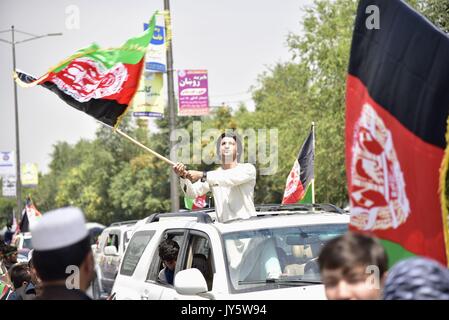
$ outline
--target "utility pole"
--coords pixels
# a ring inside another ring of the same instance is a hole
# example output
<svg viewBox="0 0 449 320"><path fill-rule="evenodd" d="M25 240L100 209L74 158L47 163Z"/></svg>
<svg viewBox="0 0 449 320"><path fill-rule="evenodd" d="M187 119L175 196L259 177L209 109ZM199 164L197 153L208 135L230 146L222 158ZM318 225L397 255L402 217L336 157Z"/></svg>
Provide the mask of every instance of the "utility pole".
<svg viewBox="0 0 449 320"><path fill-rule="evenodd" d="M15 80L13 80L14 88L14 97L15 119L15 132L16 154L16 193L17 205L16 218L18 224L21 217L22 207L22 196L21 173L20 148L19 125L19 117L18 102L17 85ZM15 45L21 43L26 42L40 38L51 36L58 36L63 34L61 33L53 33L41 35L36 35L18 30L15 30L14 26L11 26L11 29L0 31L0 33L11 32L11 41L0 39L1 42L4 42L12 45L13 67L13 73L16 69L16 58ZM16 32L27 35L32 37L19 41L15 41L15 34Z"/></svg>
<svg viewBox="0 0 449 320"><path fill-rule="evenodd" d="M169 43L167 47L166 57L167 61L167 77L168 97L169 119L169 136L173 133L176 128L176 111L174 91L173 64L172 44ZM179 211L179 207L178 178L174 171L170 169L170 187L171 207L171 211L175 212ZM171 158L172 161L176 162L176 154L174 151L175 141L170 140L170 154L175 158ZM170 7L169 0L164 0L164 9L170 18ZM167 31L168 27L169 26L165 26ZM172 42L172 39L169 40Z"/></svg>
<svg viewBox="0 0 449 320"><path fill-rule="evenodd" d="M17 88L17 84L15 80L13 80L14 88L14 96L15 118L15 125L16 159L16 191L17 207L16 220L18 224L20 221L22 209L21 204L22 195L21 188L22 190L21 179L21 172L20 149L19 126L18 101ZM12 42L13 68L13 72L15 72L16 68L15 42L15 37L14 26L11 26Z"/></svg>

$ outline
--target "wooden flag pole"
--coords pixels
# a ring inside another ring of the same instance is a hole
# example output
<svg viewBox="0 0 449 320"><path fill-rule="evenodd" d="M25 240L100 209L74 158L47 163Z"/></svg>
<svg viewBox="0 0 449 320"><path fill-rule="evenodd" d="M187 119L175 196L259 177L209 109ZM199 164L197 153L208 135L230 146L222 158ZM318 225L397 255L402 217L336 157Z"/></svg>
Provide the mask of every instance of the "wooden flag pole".
<svg viewBox="0 0 449 320"><path fill-rule="evenodd" d="M99 122L102 124L110 128L115 132L119 134L135 144L140 147L152 154L158 158L173 166L176 165L174 162L167 158L163 156L149 148L144 145L138 141L134 139L125 133L121 131L121 130L108 125L102 122Z"/></svg>
<svg viewBox="0 0 449 320"><path fill-rule="evenodd" d="M158 158L173 166L176 165L174 162L167 158L163 156L149 148L142 144L138 141L134 139L120 130L118 129L113 130L125 138L126 138L140 147L144 149L152 154Z"/></svg>

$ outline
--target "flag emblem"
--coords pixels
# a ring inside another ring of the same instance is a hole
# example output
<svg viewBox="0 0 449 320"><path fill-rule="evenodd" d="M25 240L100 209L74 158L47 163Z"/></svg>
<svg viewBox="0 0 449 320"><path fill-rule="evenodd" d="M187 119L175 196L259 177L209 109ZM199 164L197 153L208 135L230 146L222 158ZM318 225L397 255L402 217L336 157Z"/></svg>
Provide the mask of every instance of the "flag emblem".
<svg viewBox="0 0 449 320"><path fill-rule="evenodd" d="M351 169L350 192L350 198L352 210L351 225L362 230L368 230L396 228L407 220L410 212L410 207L405 188L405 183L403 173L395 151L392 135L381 118L370 104L365 103L360 118L356 123L354 129Z"/></svg>
<svg viewBox="0 0 449 320"><path fill-rule="evenodd" d="M298 161L297 159L294 163L293 167L287 179L285 192L284 193L284 198L287 198L291 196L296 192L298 188L302 190L302 186L303 185L299 184L300 180L300 166ZM298 191L303 194L303 189L302 191ZM302 195L301 193L300 198Z"/></svg>
<svg viewBox="0 0 449 320"><path fill-rule="evenodd" d="M70 63L68 67L61 72L53 75L49 80L56 84L59 89L72 97L79 102L85 102L91 99L98 99L112 95L121 91L123 84L129 76L126 67L121 63L117 63L114 67L109 70L105 68L103 64L88 58L78 58Z"/></svg>

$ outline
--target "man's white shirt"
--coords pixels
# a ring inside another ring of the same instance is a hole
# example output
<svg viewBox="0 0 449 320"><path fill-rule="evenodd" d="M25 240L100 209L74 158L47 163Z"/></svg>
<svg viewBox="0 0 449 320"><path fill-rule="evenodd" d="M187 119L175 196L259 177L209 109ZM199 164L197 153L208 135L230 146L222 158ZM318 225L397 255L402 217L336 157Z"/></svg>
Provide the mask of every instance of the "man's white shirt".
<svg viewBox="0 0 449 320"><path fill-rule="evenodd" d="M219 222L223 222L235 219L245 219L256 215L254 204L254 189L256 181L256 168L249 162L244 164L238 164L233 168L225 170L221 168L216 170L207 172L207 178L205 182L198 181L192 184L190 180L181 178L180 181L182 189L186 196L192 198L203 195L210 191L214 194L215 208Z"/></svg>

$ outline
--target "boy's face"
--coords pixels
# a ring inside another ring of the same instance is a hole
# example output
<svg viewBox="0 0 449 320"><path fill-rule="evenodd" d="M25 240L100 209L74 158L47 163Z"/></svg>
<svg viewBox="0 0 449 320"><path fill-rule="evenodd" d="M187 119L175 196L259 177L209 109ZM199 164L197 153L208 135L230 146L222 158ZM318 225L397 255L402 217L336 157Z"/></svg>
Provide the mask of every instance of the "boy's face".
<svg viewBox="0 0 449 320"><path fill-rule="evenodd" d="M329 270L331 269L322 269L321 276L324 286L325 284L325 291L326 295L329 300L375 300L381 298L381 287L382 279L377 279L380 277L375 273L367 272L367 267L359 266L345 272L341 269Z"/></svg>
<svg viewBox="0 0 449 320"><path fill-rule="evenodd" d="M172 260L168 261L169 260L165 260L163 261L165 266L172 271L175 270L176 264L176 260Z"/></svg>
<svg viewBox="0 0 449 320"><path fill-rule="evenodd" d="M10 252L7 256L6 254L6 260L10 263L17 263L17 259L18 253L19 252L15 251L11 253Z"/></svg>

